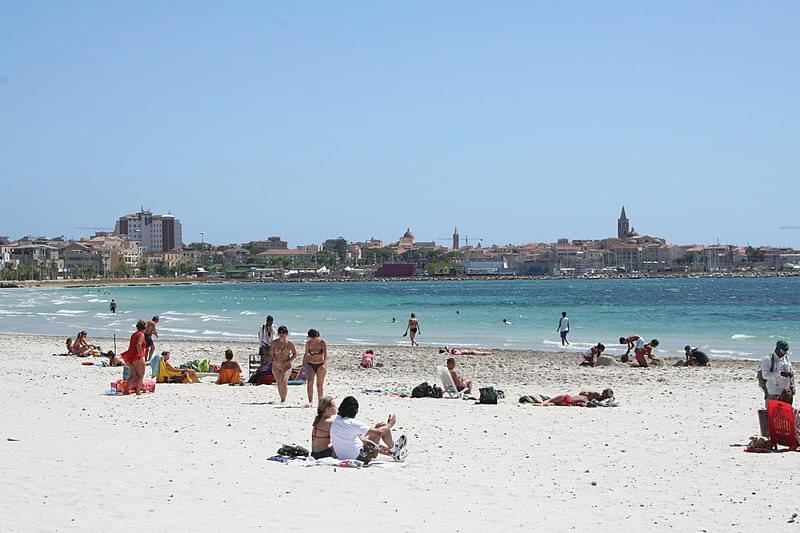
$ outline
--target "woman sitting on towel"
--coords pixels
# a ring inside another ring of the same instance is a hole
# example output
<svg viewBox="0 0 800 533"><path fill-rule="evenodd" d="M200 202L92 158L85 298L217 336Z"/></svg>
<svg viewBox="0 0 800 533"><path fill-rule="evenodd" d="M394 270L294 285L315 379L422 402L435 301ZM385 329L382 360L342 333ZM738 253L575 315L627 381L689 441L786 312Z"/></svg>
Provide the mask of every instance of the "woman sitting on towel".
<svg viewBox="0 0 800 533"><path fill-rule="evenodd" d="M319 401L317 414L312 425L311 442L311 457L318 459L334 456L330 433L331 426L336 414L336 404L331 396L323 396Z"/></svg>
<svg viewBox="0 0 800 533"><path fill-rule="evenodd" d="M159 381L173 383L199 383L200 380L195 370L190 369L182 369L173 367L169 362L170 356L171 355L169 351L163 351L160 363L159 376Z"/></svg>
<svg viewBox="0 0 800 533"><path fill-rule="evenodd" d="M586 407L591 400L604 400L609 398L613 398L614 392L609 388L600 393L596 392L581 392L577 395L570 395L568 394L558 395L544 401L538 405L545 406L571 406Z"/></svg>
<svg viewBox="0 0 800 533"><path fill-rule="evenodd" d="M233 360L234 355L232 349L226 349L225 354L225 361L221 364L218 379L215 384L220 384L241 385L241 368L237 362Z"/></svg>
<svg viewBox="0 0 800 533"><path fill-rule="evenodd" d="M82 356L88 356L88 352L96 347L89 345L87 341L88 333L85 331L80 331L74 343L72 343L71 353L75 355Z"/></svg>

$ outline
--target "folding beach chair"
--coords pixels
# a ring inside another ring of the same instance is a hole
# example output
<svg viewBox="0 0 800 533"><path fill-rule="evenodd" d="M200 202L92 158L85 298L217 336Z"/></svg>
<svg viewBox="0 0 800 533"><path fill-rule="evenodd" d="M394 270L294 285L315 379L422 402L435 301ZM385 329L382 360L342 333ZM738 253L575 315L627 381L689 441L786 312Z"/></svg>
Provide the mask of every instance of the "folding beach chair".
<svg viewBox="0 0 800 533"><path fill-rule="evenodd" d="M249 373L248 377L252 377L255 373L261 366L261 354L249 355L249 368L248 366Z"/></svg>
<svg viewBox="0 0 800 533"><path fill-rule="evenodd" d="M463 398L467 394L463 391L458 391L456 386L449 371L446 367L440 366L437 369L438 377L443 386L444 393L446 398Z"/></svg>
<svg viewBox="0 0 800 533"><path fill-rule="evenodd" d="M798 444L795 423L795 417L794 410L791 404L776 400L770 400L767 405L770 439L775 449L778 444L788 446L790 450L797 450Z"/></svg>

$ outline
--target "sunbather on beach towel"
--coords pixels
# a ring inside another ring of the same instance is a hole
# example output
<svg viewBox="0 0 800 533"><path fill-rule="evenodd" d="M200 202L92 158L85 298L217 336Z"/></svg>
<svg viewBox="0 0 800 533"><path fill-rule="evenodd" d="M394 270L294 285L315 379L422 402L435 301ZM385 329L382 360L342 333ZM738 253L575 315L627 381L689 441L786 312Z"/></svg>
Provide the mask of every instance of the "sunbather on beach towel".
<svg viewBox="0 0 800 533"><path fill-rule="evenodd" d="M161 353L162 358L159 364L158 382L163 383L199 383L200 379L195 371L190 369L181 369L173 367L169 361L171 353L168 350Z"/></svg>
<svg viewBox="0 0 800 533"><path fill-rule="evenodd" d="M331 440L337 459L356 459L365 463L376 458L378 454L391 455L396 461L402 461L407 454L405 434L395 441L392 435L392 429L396 423L395 415L390 415L386 422L379 423L371 428L355 419L359 406L357 400L351 396L346 396L338 407L338 414L334 419L330 430Z"/></svg>
<svg viewBox="0 0 800 533"><path fill-rule="evenodd" d="M463 379L455 370L456 363L454 358L448 358L446 362L448 370L459 393L460 392L464 391L468 394L471 394L472 380L468 379Z"/></svg>
<svg viewBox="0 0 800 533"><path fill-rule="evenodd" d="M450 348L447 346L443 346L445 347L439 349L439 353L447 353L451 355L457 356L462 355L492 355L491 351L480 350L474 349L468 349L460 350L456 348Z"/></svg>
<svg viewBox="0 0 800 533"><path fill-rule="evenodd" d="M115 367L125 366L126 364L122 357L116 355L113 351L109 351L106 355L109 359L108 366Z"/></svg>
<svg viewBox="0 0 800 533"><path fill-rule="evenodd" d="M311 440L311 457L318 459L335 456L331 440L331 427L336 414L336 406L335 402L331 396L324 396L319 400L317 414L312 425Z"/></svg>
<svg viewBox="0 0 800 533"><path fill-rule="evenodd" d="M215 384L220 384L241 385L241 368L237 362L233 360L234 355L232 349L226 349L225 354L225 361L221 364L218 378Z"/></svg>
<svg viewBox="0 0 800 533"><path fill-rule="evenodd" d="M609 398L613 398L613 391L610 389L605 389L602 393L592 392L581 392L577 395L564 394L555 396L537 405L543 406L573 406L586 407L591 400L603 400Z"/></svg>

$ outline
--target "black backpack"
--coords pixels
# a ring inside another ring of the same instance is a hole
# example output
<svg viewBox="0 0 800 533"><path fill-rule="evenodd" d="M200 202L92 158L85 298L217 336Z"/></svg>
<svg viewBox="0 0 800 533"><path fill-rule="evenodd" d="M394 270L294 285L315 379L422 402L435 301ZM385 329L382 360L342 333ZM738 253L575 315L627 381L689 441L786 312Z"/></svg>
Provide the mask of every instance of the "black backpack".
<svg viewBox="0 0 800 533"><path fill-rule="evenodd" d="M434 397L434 391L433 387L426 382L424 382L412 388L412 397L415 398Z"/></svg>

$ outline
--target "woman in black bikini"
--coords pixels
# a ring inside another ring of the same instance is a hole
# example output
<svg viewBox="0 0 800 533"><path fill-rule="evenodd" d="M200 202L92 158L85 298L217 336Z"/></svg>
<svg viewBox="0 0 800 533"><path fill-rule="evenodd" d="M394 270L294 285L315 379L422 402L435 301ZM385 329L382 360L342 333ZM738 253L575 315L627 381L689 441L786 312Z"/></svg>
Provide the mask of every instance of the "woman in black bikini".
<svg viewBox="0 0 800 533"><path fill-rule="evenodd" d="M420 345L415 340L417 333L421 334L421 329L418 321L415 315L415 313L411 313L410 318L408 321L407 328L403 335L404 337L410 333L410 339L412 347Z"/></svg>
<svg viewBox="0 0 800 533"><path fill-rule="evenodd" d="M308 330L308 339L305 344L304 365L306 372L306 380L309 406L313 404L313 393L316 380L317 395L318 399L322 399L324 395L323 391L325 378L327 373L327 345L326 341L320 338L320 333L314 329Z"/></svg>
<svg viewBox="0 0 800 533"><path fill-rule="evenodd" d="M285 325L278 328L278 339L272 342L270 349L270 358L272 362L272 371L278 386L281 403L286 401L288 390L288 381L292 368L292 361L297 355L296 349L293 343L288 340L288 329Z"/></svg>

